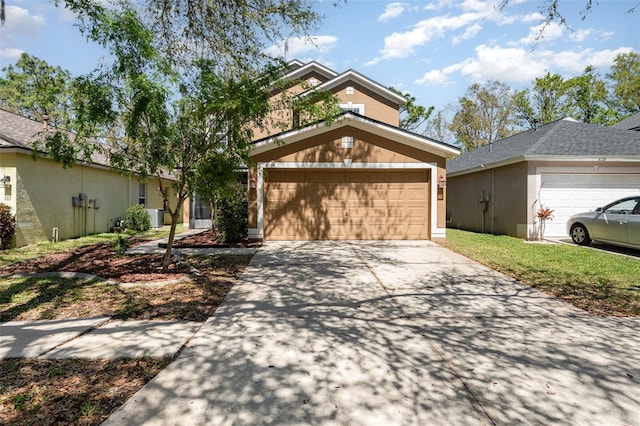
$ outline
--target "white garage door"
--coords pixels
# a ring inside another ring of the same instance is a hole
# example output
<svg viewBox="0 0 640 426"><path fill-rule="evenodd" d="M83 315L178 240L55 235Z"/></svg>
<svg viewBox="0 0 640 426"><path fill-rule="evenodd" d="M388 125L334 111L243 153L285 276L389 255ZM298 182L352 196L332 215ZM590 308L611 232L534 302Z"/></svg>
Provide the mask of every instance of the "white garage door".
<svg viewBox="0 0 640 426"><path fill-rule="evenodd" d="M554 210L554 219L546 223L545 236L550 237L562 237L567 236L565 227L567 219L574 214L595 209L624 196L640 194L640 175L627 174L542 174L542 187L540 193L540 200L541 204Z"/></svg>

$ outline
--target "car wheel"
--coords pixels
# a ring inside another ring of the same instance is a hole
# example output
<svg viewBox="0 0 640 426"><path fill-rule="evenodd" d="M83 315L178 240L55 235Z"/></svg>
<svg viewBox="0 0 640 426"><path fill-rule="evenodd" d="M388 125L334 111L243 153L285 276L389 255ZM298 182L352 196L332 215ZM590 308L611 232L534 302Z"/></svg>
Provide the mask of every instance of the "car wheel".
<svg viewBox="0 0 640 426"><path fill-rule="evenodd" d="M571 237L573 242L580 245L586 245L590 244L591 240L588 231L584 225L580 224L574 224L571 229Z"/></svg>

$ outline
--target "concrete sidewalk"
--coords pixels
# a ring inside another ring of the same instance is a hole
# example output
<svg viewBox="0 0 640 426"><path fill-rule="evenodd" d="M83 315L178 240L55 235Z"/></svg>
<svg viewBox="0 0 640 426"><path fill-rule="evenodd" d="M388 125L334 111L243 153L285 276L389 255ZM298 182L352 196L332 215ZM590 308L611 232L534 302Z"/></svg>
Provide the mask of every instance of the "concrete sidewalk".
<svg viewBox="0 0 640 426"><path fill-rule="evenodd" d="M46 358L50 359L77 358L103 359L149 357L171 358L176 354L201 326L201 322L175 321L131 321L111 320L108 316L88 319L49 320L33 321L13 321L0 324L0 359L9 358Z"/></svg>
<svg viewBox="0 0 640 426"><path fill-rule="evenodd" d="M305 242L265 244L215 314L205 323L178 358L107 420L106 425L279 424L384 425L453 424L637 424L640 414L639 319L596 318L430 242L368 242Z"/></svg>

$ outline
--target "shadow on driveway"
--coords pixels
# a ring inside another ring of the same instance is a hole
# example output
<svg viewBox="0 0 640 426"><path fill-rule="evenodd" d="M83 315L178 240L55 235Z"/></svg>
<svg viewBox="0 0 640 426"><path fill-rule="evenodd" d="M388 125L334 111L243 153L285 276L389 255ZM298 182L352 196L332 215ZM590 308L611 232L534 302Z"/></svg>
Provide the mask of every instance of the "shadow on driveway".
<svg viewBox="0 0 640 426"><path fill-rule="evenodd" d="M640 416L640 388L637 349L640 345L638 318L596 318L430 242L293 242L265 244L214 316L200 329L180 357L116 412L105 424L409 424L633 424Z"/></svg>

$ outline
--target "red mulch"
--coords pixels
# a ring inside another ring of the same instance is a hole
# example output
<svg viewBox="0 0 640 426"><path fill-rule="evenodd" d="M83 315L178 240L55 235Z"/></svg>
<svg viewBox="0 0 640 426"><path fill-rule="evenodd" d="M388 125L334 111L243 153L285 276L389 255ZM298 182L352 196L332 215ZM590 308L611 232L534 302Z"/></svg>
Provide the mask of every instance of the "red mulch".
<svg viewBox="0 0 640 426"><path fill-rule="evenodd" d="M173 247L178 248L192 248L196 247L201 248L235 248L258 247L262 244L254 241L246 240L236 243L222 243L219 232L210 229L197 234L196 234L174 241Z"/></svg>

